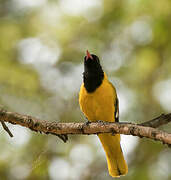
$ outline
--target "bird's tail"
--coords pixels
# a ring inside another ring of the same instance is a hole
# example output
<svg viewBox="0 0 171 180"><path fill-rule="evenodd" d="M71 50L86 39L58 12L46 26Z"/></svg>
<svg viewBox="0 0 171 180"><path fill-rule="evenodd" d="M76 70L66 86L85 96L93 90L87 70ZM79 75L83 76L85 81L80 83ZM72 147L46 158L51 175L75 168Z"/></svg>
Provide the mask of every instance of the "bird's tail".
<svg viewBox="0 0 171 180"><path fill-rule="evenodd" d="M128 170L127 164L126 163L123 154L120 144L120 135L118 134L114 135L108 134L99 134L98 136L102 144L106 154L107 161L109 173L112 177L120 177L118 176L127 174Z"/></svg>

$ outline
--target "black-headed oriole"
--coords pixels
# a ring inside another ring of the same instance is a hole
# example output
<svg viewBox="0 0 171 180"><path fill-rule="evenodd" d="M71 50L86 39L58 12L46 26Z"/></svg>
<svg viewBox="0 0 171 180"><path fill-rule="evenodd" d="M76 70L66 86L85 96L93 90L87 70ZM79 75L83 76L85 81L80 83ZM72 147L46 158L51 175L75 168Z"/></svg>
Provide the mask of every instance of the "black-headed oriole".
<svg viewBox="0 0 171 180"><path fill-rule="evenodd" d="M87 50L87 54L84 58L84 63L83 82L80 90L79 97L79 101L80 107L82 111L89 121L93 122L98 120L110 122L119 122L119 104L115 88L109 81L107 77L100 64L99 58L95 54L90 54ZM106 154L107 161L109 173L112 177L118 177L124 175L128 172L128 168L123 155L120 144L120 134L112 135L113 134L109 133L105 134L97 134L101 142L103 147Z"/></svg>

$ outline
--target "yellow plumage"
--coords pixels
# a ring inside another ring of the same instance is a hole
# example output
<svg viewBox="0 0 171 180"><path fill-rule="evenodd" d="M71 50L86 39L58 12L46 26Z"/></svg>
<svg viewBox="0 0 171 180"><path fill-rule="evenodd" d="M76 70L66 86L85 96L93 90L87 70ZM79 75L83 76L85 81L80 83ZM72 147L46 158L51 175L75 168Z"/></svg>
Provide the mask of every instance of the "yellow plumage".
<svg viewBox="0 0 171 180"><path fill-rule="evenodd" d="M115 107L114 103L116 102L117 96L116 91L112 84L108 81L106 74L104 72L104 78L101 85L93 92L92 93L88 93L84 86L84 82L82 85L80 90L79 99L80 107L84 114L88 119L91 122L99 120L110 122L115 122L115 117L114 113L115 111ZM108 166L109 174L113 177L119 177L120 175L124 175L128 172L128 168L123 156L123 154L120 145L120 135L118 134L114 135L110 134L99 134L98 136L102 144L106 154Z"/></svg>

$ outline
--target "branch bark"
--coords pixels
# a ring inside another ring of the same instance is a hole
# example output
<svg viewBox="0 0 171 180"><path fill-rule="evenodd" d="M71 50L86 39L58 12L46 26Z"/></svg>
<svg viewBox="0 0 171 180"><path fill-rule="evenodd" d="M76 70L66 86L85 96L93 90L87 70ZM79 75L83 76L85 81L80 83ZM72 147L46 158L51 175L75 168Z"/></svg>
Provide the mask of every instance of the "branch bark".
<svg viewBox="0 0 171 180"><path fill-rule="evenodd" d="M9 129L6 125L5 122L1 121L2 126L7 133L8 133L10 137L13 137L13 135Z"/></svg>
<svg viewBox="0 0 171 180"><path fill-rule="evenodd" d="M162 115L154 119L141 124L125 123L114 123L104 122L82 123L64 123L50 122L43 120L38 119L30 116L24 115L22 115L18 113L10 112L0 108L0 121L3 122L8 122L8 123L20 125L28 128L34 131L43 133L47 134L51 134L63 137L63 141L66 142L67 140L67 135L70 134L87 134L85 135L104 133L123 134L136 136L140 137L144 137L159 141L165 144L171 145L171 133L169 133L156 129L156 128L160 126L168 123L171 122L171 113L166 115L162 114Z"/></svg>

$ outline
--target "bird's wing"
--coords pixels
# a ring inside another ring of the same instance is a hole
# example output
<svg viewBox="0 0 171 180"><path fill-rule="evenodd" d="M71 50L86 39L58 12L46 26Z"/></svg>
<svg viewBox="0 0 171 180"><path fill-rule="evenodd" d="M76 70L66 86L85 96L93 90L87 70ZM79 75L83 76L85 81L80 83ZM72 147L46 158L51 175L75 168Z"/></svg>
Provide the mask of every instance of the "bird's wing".
<svg viewBox="0 0 171 180"><path fill-rule="evenodd" d="M116 94L116 99L114 100L115 112L114 111L115 122L119 122L119 100ZM112 83L109 81L109 82L112 87L114 91L115 93L116 91L116 90Z"/></svg>
<svg viewBox="0 0 171 180"><path fill-rule="evenodd" d="M115 122L119 122L119 102L118 97L117 97L114 104L115 106L115 113L114 111L115 118Z"/></svg>

